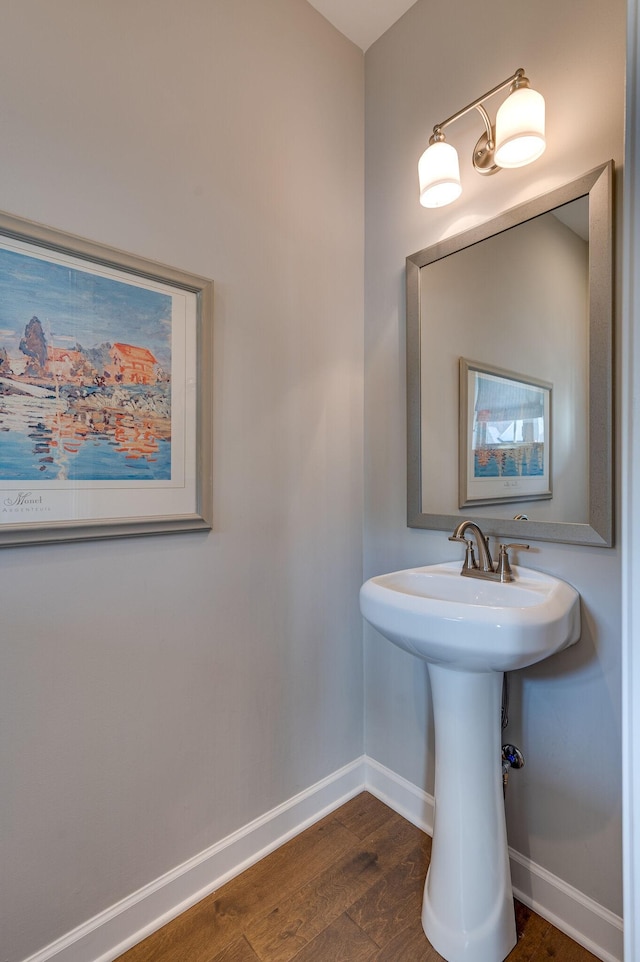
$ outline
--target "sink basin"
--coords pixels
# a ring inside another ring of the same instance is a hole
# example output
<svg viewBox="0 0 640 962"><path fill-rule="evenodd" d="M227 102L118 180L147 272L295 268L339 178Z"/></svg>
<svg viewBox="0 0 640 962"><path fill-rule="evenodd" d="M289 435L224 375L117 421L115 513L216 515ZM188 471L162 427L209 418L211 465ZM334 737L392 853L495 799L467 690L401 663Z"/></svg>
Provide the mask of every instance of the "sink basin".
<svg viewBox="0 0 640 962"><path fill-rule="evenodd" d="M506 583L461 576L460 561L409 569L371 578L360 589L360 604L363 617L395 644L427 662L435 733L435 795L432 851L423 899L422 922L427 939L446 962L503 962L517 943L502 787L500 719L503 673L537 663L576 642L580 634L579 594L567 583L535 570L513 565L514 581Z"/></svg>
<svg viewBox="0 0 640 962"><path fill-rule="evenodd" d="M361 613L378 631L400 647L432 663L477 671L511 671L533 664L577 641L580 633L579 596L575 589L563 581L541 572L513 565L514 582L504 583L461 576L460 561L408 569L374 577L362 586L360 596Z"/></svg>

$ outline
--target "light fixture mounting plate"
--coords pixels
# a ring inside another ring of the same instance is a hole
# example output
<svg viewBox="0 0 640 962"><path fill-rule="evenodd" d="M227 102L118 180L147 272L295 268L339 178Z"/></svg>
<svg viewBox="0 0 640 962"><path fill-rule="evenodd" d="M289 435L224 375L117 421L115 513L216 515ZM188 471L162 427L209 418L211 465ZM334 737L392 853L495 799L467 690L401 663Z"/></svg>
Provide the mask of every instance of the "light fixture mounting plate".
<svg viewBox="0 0 640 962"><path fill-rule="evenodd" d="M473 153L473 165L476 171L484 176L496 173L500 168L494 161L494 152L495 142L493 138L490 141L486 132L484 132L476 143Z"/></svg>

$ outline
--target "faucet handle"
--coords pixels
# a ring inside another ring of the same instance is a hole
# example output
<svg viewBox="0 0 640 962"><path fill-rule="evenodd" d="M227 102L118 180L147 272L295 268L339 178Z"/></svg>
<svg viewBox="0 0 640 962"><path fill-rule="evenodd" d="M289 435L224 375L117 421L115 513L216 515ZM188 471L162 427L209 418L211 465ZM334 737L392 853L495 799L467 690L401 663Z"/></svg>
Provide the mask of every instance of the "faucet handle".
<svg viewBox="0 0 640 962"><path fill-rule="evenodd" d="M500 582L509 582L513 580L513 575L508 554L508 549L520 549L529 550L530 545L518 543L499 544L499 556L496 569Z"/></svg>
<svg viewBox="0 0 640 962"><path fill-rule="evenodd" d="M465 560L463 566L463 570L473 569L478 567L474 552L474 548L473 541L462 536L455 536L449 536L448 540L465 544L466 550Z"/></svg>

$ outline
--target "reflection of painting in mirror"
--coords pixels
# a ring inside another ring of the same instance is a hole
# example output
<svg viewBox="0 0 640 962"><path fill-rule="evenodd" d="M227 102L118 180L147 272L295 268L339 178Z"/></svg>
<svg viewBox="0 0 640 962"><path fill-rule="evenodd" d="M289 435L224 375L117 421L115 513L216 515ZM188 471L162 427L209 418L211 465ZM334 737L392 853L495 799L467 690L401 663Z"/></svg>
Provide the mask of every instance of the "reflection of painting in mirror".
<svg viewBox="0 0 640 962"><path fill-rule="evenodd" d="M485 503L511 503L526 500L548 499L552 497L550 467L551 435L551 384L528 376L460 358L460 448L459 499L460 507Z"/></svg>
<svg viewBox="0 0 640 962"><path fill-rule="evenodd" d="M589 522L588 453L589 246L587 241L588 197L581 198L420 268L421 370L422 511L443 515L458 514L458 369L460 356L484 358L493 366L512 371L531 371L554 386L553 436L551 454L553 499L535 502L535 509L526 513L540 521ZM513 508L507 502L477 507L474 501L474 517L513 518Z"/></svg>

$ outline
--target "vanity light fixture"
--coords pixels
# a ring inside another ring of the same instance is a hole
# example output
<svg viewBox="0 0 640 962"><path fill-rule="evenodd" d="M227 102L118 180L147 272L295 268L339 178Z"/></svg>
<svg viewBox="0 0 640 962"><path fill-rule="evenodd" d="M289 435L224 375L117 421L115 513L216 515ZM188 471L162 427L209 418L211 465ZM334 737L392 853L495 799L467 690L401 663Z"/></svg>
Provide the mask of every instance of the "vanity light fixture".
<svg viewBox="0 0 640 962"><path fill-rule="evenodd" d="M486 129L473 149L472 162L476 172L485 175L493 174L502 168L514 168L524 166L538 159L545 149L545 103L541 94L531 88L523 68L519 68L513 75L442 122L435 125L427 148L419 160L420 203L429 209L444 206L456 200L462 191L457 150L445 140L443 129L475 108L480 113ZM485 101L506 87L510 88L508 97L498 109L494 128L483 105Z"/></svg>

